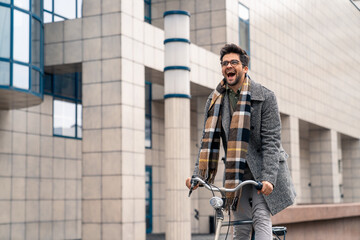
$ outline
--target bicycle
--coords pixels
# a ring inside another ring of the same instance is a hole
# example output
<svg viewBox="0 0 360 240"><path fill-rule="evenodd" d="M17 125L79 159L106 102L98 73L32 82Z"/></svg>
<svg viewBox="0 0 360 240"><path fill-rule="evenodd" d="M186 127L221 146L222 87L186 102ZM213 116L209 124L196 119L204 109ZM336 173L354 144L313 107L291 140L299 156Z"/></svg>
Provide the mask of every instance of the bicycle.
<svg viewBox="0 0 360 240"><path fill-rule="evenodd" d="M234 188L229 189L221 187L221 188L210 184L198 177L193 176L191 180L191 185L189 193L189 198L191 194L194 187L200 183L207 189L213 193L213 197L210 200L210 204L215 210L216 221L215 240L219 240L220 235L221 227L227 226L228 230L225 239L226 239L229 231L229 227L232 226L238 225L253 224L252 220L240 220L224 222L224 205L226 198L226 192L236 192L244 186L248 184L254 185L257 190L262 190L262 183L251 180L247 180L240 183ZM287 231L286 227L280 226L272 227L273 239L281 240L280 236L283 236L283 240L285 240L285 238ZM222 197L215 196L214 192L220 192ZM255 235L253 230L251 239L255 240Z"/></svg>

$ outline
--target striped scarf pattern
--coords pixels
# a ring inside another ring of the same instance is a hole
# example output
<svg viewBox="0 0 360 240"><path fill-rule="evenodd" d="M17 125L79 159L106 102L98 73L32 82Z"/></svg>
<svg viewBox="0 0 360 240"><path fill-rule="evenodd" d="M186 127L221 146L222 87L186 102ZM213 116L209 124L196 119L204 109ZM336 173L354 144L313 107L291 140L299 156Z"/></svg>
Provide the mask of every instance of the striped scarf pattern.
<svg viewBox="0 0 360 240"><path fill-rule="evenodd" d="M229 134L227 145L225 179L225 188L233 188L241 182L246 164L246 157L250 134L251 97L250 90L250 83L248 77L246 77L240 92L240 97L231 119ZM205 127L199 156L199 173L201 177L211 183L213 183L216 176L219 157L221 126L221 109L223 100L226 90L226 85L224 80L222 80L214 91L208 112L208 116L205 123ZM228 203L227 205L231 204L235 194L233 193L227 193Z"/></svg>

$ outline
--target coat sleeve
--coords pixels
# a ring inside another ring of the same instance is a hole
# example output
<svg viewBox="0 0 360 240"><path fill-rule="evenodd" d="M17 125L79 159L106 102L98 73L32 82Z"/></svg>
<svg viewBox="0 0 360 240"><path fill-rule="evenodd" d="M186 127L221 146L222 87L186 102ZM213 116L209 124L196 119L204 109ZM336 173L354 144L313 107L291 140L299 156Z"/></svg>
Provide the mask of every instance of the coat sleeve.
<svg viewBox="0 0 360 240"><path fill-rule="evenodd" d="M279 168L279 164L281 143L281 124L280 117L278 109L277 101L274 93L268 90L266 94L262 109L261 115L261 128L260 135L261 133L262 155L262 160L263 158L261 169L261 181L267 181L271 183L276 187L276 181Z"/></svg>
<svg viewBox="0 0 360 240"><path fill-rule="evenodd" d="M204 135L205 131L205 126L206 120L208 116L208 111L210 106L213 93L212 92L209 96L205 105L204 114L203 130L202 132L201 139L199 147L198 155L195 163L195 167L193 172L193 176L194 176L198 175L199 169L199 159L202 142L202 139Z"/></svg>

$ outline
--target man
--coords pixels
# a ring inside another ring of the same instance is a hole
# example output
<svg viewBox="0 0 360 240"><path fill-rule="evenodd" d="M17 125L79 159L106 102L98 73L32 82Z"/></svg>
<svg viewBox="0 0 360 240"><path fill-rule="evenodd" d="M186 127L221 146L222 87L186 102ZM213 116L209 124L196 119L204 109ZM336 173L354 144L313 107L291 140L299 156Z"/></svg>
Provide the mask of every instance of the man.
<svg viewBox="0 0 360 240"><path fill-rule="evenodd" d="M205 114L204 129L198 158L193 175L197 175L210 182L213 182L217 171L220 143L221 137L225 153L225 167L224 182L226 188L232 188L242 181L251 179L262 182L263 186L260 192L251 185L247 185L239 193L227 195L226 208L231 209L235 219L253 219L253 225L234 226L234 239L250 239L252 226L254 228L257 240L266 239L272 239L272 227L270 215L274 215L293 203L296 194L294 190L286 160L288 156L282 148L280 138L281 126L277 103L274 93L261 85L251 80L247 74L248 70L249 57L245 51L235 44L227 44L220 50L220 56L222 71L224 78L210 95L205 106ZM185 184L190 188L190 177Z"/></svg>

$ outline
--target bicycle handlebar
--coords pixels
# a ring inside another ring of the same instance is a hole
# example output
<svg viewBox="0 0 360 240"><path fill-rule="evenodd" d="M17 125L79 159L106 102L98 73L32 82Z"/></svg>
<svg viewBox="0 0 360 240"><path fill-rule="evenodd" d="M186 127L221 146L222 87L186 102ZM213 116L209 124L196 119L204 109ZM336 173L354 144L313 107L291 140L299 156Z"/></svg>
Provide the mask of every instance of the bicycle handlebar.
<svg viewBox="0 0 360 240"><path fill-rule="evenodd" d="M227 188L219 187L221 188L211 186L211 185L207 183L202 179L198 177L192 177L191 182L191 187L190 191L192 191L193 186L195 186L199 183L204 184L205 188L206 188L211 191L222 192L235 192L237 191L244 186L250 184L254 185L257 190L261 190L263 186L264 185L260 182L259 182L252 180L247 180L240 183L234 188Z"/></svg>

